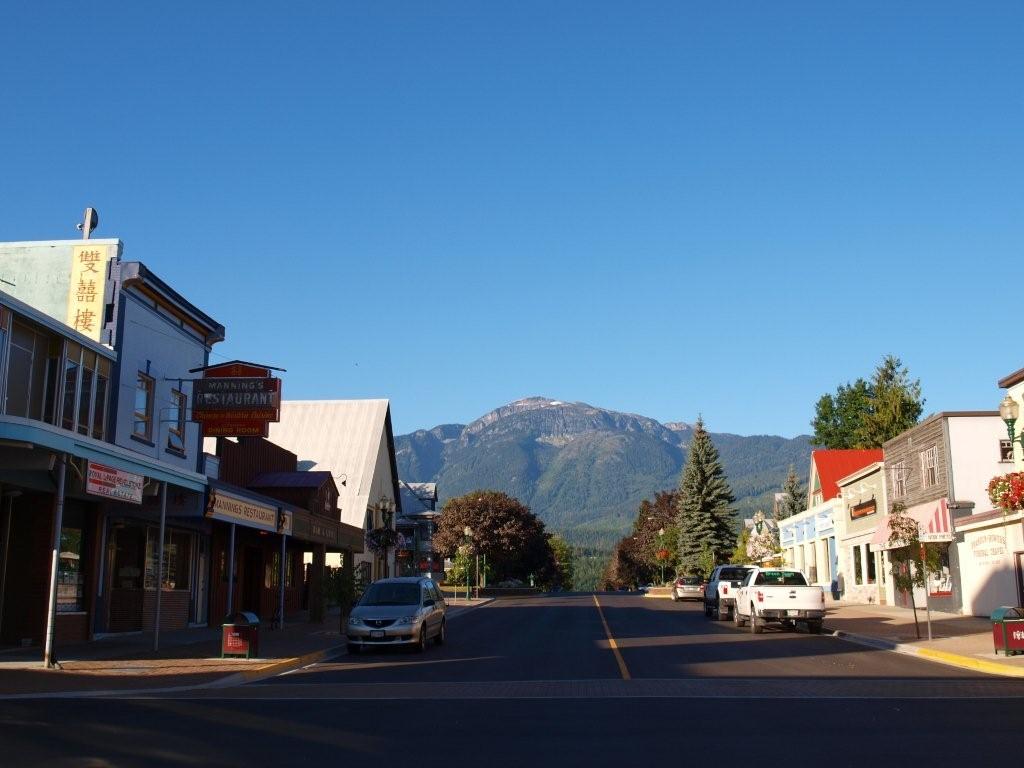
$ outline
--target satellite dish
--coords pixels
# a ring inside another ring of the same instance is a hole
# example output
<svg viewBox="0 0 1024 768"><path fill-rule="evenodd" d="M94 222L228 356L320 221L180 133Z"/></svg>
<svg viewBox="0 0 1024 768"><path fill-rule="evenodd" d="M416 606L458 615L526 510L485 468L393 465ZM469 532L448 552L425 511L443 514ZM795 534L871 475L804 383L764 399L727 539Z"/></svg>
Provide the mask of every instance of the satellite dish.
<svg viewBox="0 0 1024 768"><path fill-rule="evenodd" d="M77 229L83 232L83 239L88 239L92 231L97 228L99 220L97 211L91 207L87 207L84 212L83 221L77 225Z"/></svg>

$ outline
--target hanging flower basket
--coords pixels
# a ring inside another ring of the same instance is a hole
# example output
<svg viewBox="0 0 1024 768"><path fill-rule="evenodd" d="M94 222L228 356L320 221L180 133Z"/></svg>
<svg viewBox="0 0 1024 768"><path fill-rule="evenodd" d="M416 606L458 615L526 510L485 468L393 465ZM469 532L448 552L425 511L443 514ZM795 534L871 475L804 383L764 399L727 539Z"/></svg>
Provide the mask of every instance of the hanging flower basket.
<svg viewBox="0 0 1024 768"><path fill-rule="evenodd" d="M990 480L988 487L989 497L993 505L1000 509L1005 513L1024 509L1024 472L1015 472L994 477Z"/></svg>
<svg viewBox="0 0 1024 768"><path fill-rule="evenodd" d="M396 544L398 539L396 531L392 529L383 527L373 529L367 532L365 538L367 548L377 556L386 555L388 549L393 548Z"/></svg>

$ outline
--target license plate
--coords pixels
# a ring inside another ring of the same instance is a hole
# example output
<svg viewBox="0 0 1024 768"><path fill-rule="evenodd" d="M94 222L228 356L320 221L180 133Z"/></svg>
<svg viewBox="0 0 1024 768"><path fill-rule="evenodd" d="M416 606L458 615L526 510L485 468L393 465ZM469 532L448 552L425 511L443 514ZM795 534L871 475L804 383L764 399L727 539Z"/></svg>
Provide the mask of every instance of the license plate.
<svg viewBox="0 0 1024 768"><path fill-rule="evenodd" d="M370 635L371 639L380 639L384 638L385 634L384 630L371 630Z"/></svg>
<svg viewBox="0 0 1024 768"><path fill-rule="evenodd" d="M799 616L800 611L796 610L788 610L787 613L788 616Z"/></svg>

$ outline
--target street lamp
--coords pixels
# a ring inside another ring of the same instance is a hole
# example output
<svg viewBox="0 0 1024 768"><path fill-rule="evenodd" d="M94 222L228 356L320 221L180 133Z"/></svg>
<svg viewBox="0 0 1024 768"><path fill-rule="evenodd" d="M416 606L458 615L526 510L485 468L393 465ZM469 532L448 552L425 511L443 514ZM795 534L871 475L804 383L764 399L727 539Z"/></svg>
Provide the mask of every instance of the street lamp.
<svg viewBox="0 0 1024 768"><path fill-rule="evenodd" d="M658 530L659 538L659 555L664 548L662 542L664 534L664 528L663 527ZM659 556L661 564L661 584L663 587L665 582L664 577L664 558Z"/></svg>
<svg viewBox="0 0 1024 768"><path fill-rule="evenodd" d="M465 526L463 531L466 541L466 553L469 554L473 533L471 526ZM467 565L467 589L466 598L468 602L470 599L470 586L471 570Z"/></svg>
<svg viewBox="0 0 1024 768"><path fill-rule="evenodd" d="M1018 418L1020 410L1018 403L1010 396L1006 395L1000 404L999 409L1000 416L1006 424L1010 442L1011 454L1011 460L1014 447L1014 443L1019 443L1024 451L1024 432L1019 436L1015 436L1015 424Z"/></svg>

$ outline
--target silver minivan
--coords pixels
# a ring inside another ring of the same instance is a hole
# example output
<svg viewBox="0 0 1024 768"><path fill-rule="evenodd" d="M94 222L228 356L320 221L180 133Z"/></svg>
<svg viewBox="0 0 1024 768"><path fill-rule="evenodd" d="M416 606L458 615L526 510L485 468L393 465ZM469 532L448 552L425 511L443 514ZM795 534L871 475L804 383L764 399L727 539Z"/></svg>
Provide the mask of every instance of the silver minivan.
<svg viewBox="0 0 1024 768"><path fill-rule="evenodd" d="M422 577L400 577L379 580L371 584L351 612L347 625L347 646L349 653L358 653L363 647L394 646L414 646L422 652L432 638L437 645L444 644L446 637L445 600L437 586L431 579Z"/></svg>

